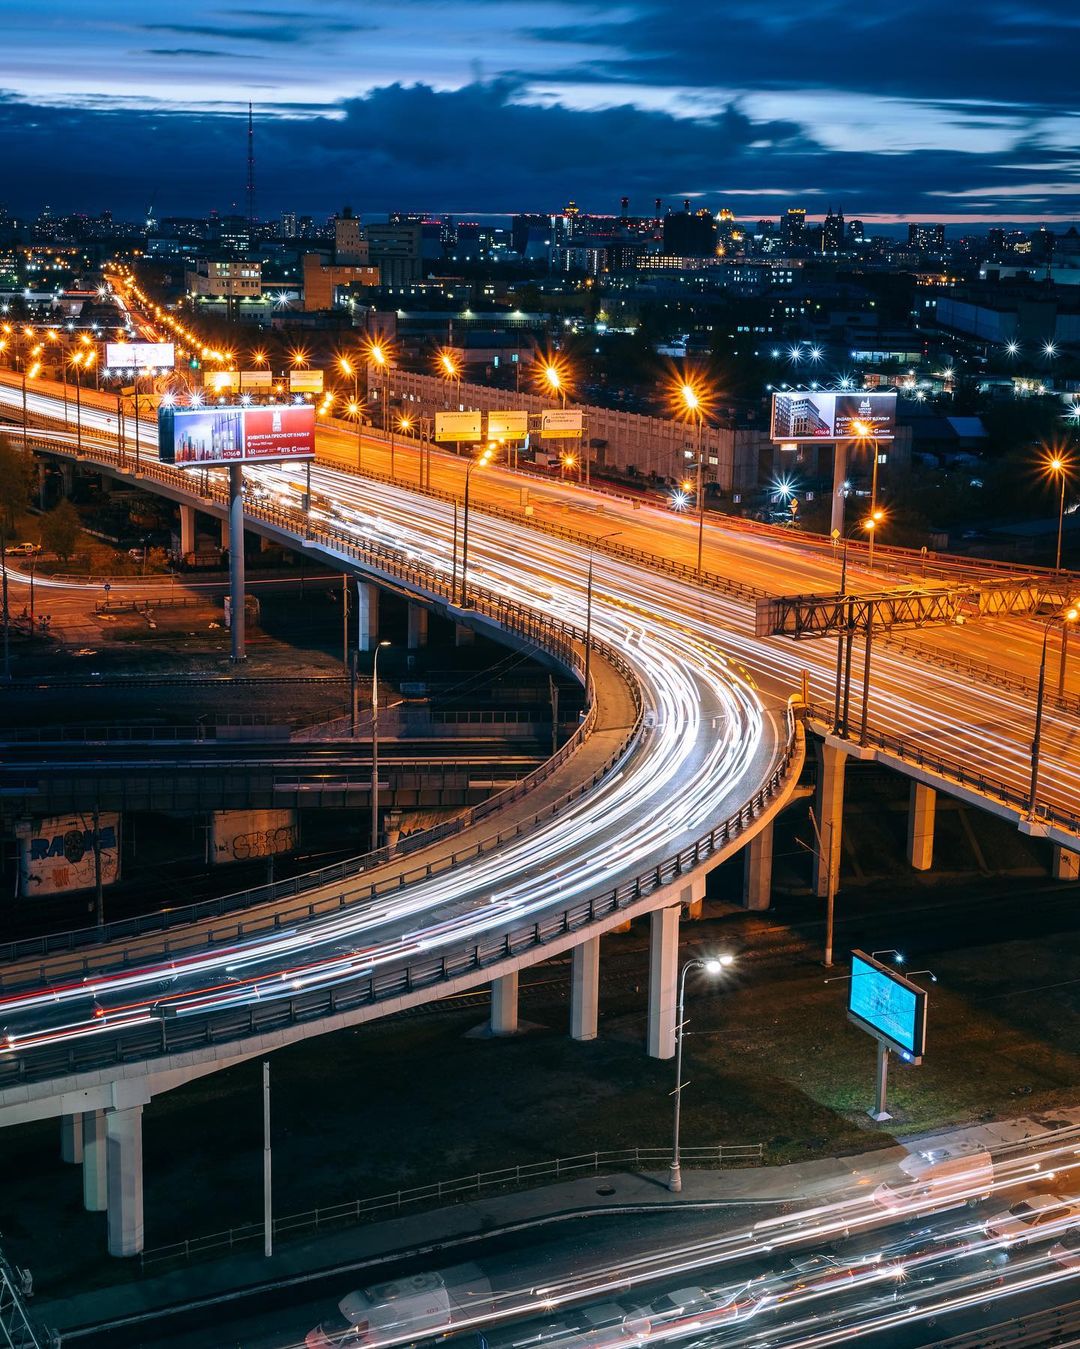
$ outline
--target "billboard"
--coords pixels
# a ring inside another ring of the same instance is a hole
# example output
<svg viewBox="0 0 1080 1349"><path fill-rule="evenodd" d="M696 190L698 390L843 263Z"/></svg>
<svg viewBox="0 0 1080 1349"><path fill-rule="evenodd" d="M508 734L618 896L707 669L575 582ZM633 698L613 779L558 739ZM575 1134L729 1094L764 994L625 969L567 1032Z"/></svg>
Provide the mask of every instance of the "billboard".
<svg viewBox="0 0 1080 1349"><path fill-rule="evenodd" d="M184 467L253 462L313 459L315 454L315 409L309 404L253 407L159 408L159 454L162 461Z"/></svg>
<svg viewBox="0 0 1080 1349"><path fill-rule="evenodd" d="M105 365L111 368L173 368L175 364L175 351L173 343L140 343L107 343Z"/></svg>
<svg viewBox="0 0 1080 1349"><path fill-rule="evenodd" d="M476 442L483 439L482 426L482 415L479 411L471 412L436 412L435 417L435 442L448 442L461 441Z"/></svg>
<svg viewBox="0 0 1080 1349"><path fill-rule="evenodd" d="M258 810L229 810L213 812L210 835L210 860L214 865L269 857L293 852L298 844L296 812L291 809L270 808Z"/></svg>
<svg viewBox="0 0 1080 1349"><path fill-rule="evenodd" d="M852 968L849 986L848 1019L911 1061L920 1062L925 1048L927 995L925 991L881 962L857 950L852 952Z"/></svg>
<svg viewBox="0 0 1080 1349"><path fill-rule="evenodd" d="M19 854L19 895L27 899L95 888L96 883L93 819L89 812L85 814L46 818L19 825L16 830ZM98 848L100 852L102 885L109 885L118 880L120 873L120 813L101 812L98 817Z"/></svg>
<svg viewBox="0 0 1080 1349"><path fill-rule="evenodd" d="M541 434L546 438L580 438L583 433L583 413L579 410L563 410L544 411L541 415Z"/></svg>
<svg viewBox="0 0 1080 1349"><path fill-rule="evenodd" d="M272 388L273 384L272 372L268 370L260 370L256 371L240 371L240 390L266 390Z"/></svg>
<svg viewBox="0 0 1080 1349"><path fill-rule="evenodd" d="M322 370L295 370L290 372L289 377L290 392L303 392L322 393L324 388L324 374Z"/></svg>
<svg viewBox="0 0 1080 1349"><path fill-rule="evenodd" d="M893 440L896 427L896 391L847 393L802 390L773 394L771 440L788 443L868 439Z"/></svg>
<svg viewBox="0 0 1080 1349"><path fill-rule="evenodd" d="M524 440L528 434L528 411L493 411L488 413L488 435L490 439Z"/></svg>

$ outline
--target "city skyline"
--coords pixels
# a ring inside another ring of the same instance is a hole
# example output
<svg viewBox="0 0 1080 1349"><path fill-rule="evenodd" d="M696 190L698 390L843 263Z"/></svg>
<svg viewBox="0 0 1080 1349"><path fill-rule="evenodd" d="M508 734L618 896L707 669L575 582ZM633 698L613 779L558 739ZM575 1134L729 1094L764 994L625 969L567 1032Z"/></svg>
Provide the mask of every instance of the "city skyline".
<svg viewBox="0 0 1080 1349"><path fill-rule="evenodd" d="M1051 0L1035 15L955 11L947 31L922 3L899 13L868 13L843 0L812 21L784 0L718 15L697 4L673 12L655 0L573 7L561 0L492 0L452 9L429 0L368 6L361 21L339 0L321 0L303 12L272 0L256 5L166 4L149 18L133 3L52 1L5 20L7 53L0 117L9 149L8 204L14 209L111 210L122 216L244 210L247 101L254 103L257 126L256 211L263 219L297 207L322 215L349 199L364 213L400 207L478 213L553 209L571 196L586 210L614 211L622 194L643 214L656 198L731 208L740 218L777 213L794 201L821 215L831 201L875 224L930 218L951 224L1069 222L1080 210L1080 164L1073 149L1078 116L1069 81L1051 78L1077 22L1062 0ZM861 44L874 52L873 67L849 57Z"/></svg>

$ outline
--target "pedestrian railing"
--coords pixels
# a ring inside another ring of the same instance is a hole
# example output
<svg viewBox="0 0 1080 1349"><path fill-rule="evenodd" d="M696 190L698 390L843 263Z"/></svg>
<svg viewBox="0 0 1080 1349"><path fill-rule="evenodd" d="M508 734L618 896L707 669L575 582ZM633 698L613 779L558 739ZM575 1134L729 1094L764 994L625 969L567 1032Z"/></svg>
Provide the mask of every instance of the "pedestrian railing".
<svg viewBox="0 0 1080 1349"><path fill-rule="evenodd" d="M491 1192L522 1188L543 1182L568 1180L609 1171L653 1172L665 1170L671 1162L671 1147L636 1148L591 1152L568 1157L523 1164L428 1184L273 1218L274 1241L313 1234L370 1220L381 1220L434 1205L466 1201ZM262 1242L265 1224L251 1222L211 1234L145 1250L140 1255L141 1269L210 1256ZM754 1166L763 1164L762 1143L737 1145L719 1144L679 1149L684 1167L699 1168Z"/></svg>

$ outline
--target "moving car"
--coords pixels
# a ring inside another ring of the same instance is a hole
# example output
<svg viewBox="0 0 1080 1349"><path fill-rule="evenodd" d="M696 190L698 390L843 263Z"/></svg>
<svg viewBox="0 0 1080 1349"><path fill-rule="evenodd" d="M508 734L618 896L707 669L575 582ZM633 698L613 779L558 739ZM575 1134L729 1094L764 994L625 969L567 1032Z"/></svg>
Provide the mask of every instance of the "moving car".
<svg viewBox="0 0 1080 1349"><path fill-rule="evenodd" d="M460 1266L446 1272L420 1274L349 1293L338 1303L337 1313L309 1332L304 1340L308 1349L353 1349L360 1346L375 1346L409 1337L421 1338L425 1332L446 1333L455 1323L492 1308L490 1283L476 1266Z"/></svg>
<svg viewBox="0 0 1080 1349"><path fill-rule="evenodd" d="M1080 1271L1080 1226L1073 1226L1066 1229L1060 1240L1050 1248L1048 1254L1050 1259L1067 1268Z"/></svg>
<svg viewBox="0 0 1080 1349"><path fill-rule="evenodd" d="M973 1205L992 1194L994 1181L993 1160L988 1152L953 1155L931 1152L909 1156L900 1162L900 1169L908 1179L906 1183L882 1183L872 1193L873 1202L889 1213L898 1216L908 1212L921 1214L941 1211L965 1205Z"/></svg>

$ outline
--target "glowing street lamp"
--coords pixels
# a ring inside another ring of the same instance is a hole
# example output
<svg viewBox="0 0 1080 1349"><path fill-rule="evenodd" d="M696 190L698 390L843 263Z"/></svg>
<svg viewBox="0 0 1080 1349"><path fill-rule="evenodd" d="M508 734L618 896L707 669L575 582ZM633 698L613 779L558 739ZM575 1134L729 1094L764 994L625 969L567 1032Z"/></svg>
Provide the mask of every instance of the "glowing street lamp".
<svg viewBox="0 0 1080 1349"><path fill-rule="evenodd" d="M471 459L466 469L464 493L462 558L461 577L461 607L466 607L468 603L467 580L468 550L468 537L471 475L474 469L486 467L494 457L495 450L490 446L475 458ZM456 593L456 575L452 575L452 595Z"/></svg>
<svg viewBox="0 0 1080 1349"><path fill-rule="evenodd" d="M1059 516L1056 550L1055 571L1061 571L1063 536L1063 525L1066 487L1073 465L1072 459L1060 452L1051 452L1044 460L1043 468L1047 477L1060 477Z"/></svg>
<svg viewBox="0 0 1080 1349"><path fill-rule="evenodd" d="M862 527L866 531L868 539L868 567L872 570L873 566L875 537L885 517L884 511L880 509L873 510L862 522Z"/></svg>
<svg viewBox="0 0 1080 1349"><path fill-rule="evenodd" d="M362 471L362 415L364 405L358 397L348 401L346 408L348 415L354 420L356 431L357 469L358 473Z"/></svg>
<svg viewBox="0 0 1080 1349"><path fill-rule="evenodd" d="M368 346L366 352L369 363L373 364L382 370L384 379L384 389L381 413L381 425L384 432L390 429L389 414L389 381L390 357L387 349L381 342L373 341Z"/></svg>
<svg viewBox="0 0 1080 1349"><path fill-rule="evenodd" d="M734 963L734 956L725 953L715 957L704 959L691 959L684 963L679 979L675 1036L675 1072L673 1146L673 1153L669 1171L668 1190L678 1194L682 1190L680 1140L683 1042L685 1033L685 990L687 976L691 970L701 970L714 979Z"/></svg>
<svg viewBox="0 0 1080 1349"><path fill-rule="evenodd" d="M703 460L703 429L707 391L703 386L685 380L680 383L676 392L676 405L683 420L693 420L695 425L696 493L696 504L698 520L697 557L696 564L697 578L701 579L703 560L704 497Z"/></svg>

